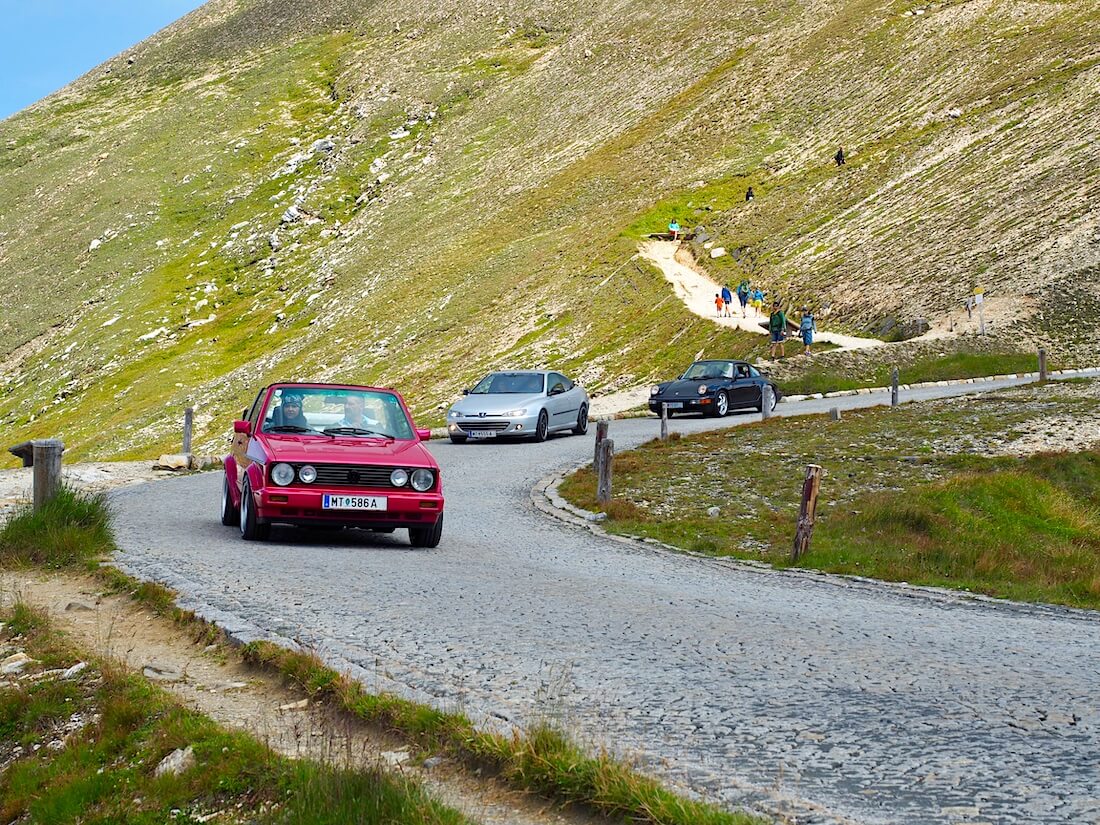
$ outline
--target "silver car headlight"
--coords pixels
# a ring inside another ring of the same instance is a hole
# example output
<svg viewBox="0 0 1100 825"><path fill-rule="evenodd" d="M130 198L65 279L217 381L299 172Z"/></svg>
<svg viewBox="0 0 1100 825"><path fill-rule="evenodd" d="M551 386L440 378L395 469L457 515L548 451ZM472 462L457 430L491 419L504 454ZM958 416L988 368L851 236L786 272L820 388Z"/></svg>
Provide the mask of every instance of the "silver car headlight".
<svg viewBox="0 0 1100 825"><path fill-rule="evenodd" d="M272 468L271 475L272 481L279 486L287 486L293 482L295 475L294 469L291 465L284 463L278 463Z"/></svg>
<svg viewBox="0 0 1100 825"><path fill-rule="evenodd" d="M403 469L396 469L391 472L390 478L391 484L397 487L405 486L409 480L409 475L407 471Z"/></svg>
<svg viewBox="0 0 1100 825"><path fill-rule="evenodd" d="M516 409L503 412L501 415L505 417L517 417L525 415L528 411L525 409Z"/></svg>
<svg viewBox="0 0 1100 825"><path fill-rule="evenodd" d="M652 397L659 394L661 390L660 386L655 385L650 388L650 393Z"/></svg>
<svg viewBox="0 0 1100 825"><path fill-rule="evenodd" d="M298 477L303 483L310 484L316 480L317 476L317 469L311 465L305 465L298 469Z"/></svg>
<svg viewBox="0 0 1100 825"><path fill-rule="evenodd" d="M415 469L411 475L411 485L413 489L419 492L423 492L428 490L433 486L435 479L433 471L425 469Z"/></svg>
<svg viewBox="0 0 1100 825"><path fill-rule="evenodd" d="M706 384L701 384L698 389L698 394L703 395L707 393L709 388Z"/></svg>

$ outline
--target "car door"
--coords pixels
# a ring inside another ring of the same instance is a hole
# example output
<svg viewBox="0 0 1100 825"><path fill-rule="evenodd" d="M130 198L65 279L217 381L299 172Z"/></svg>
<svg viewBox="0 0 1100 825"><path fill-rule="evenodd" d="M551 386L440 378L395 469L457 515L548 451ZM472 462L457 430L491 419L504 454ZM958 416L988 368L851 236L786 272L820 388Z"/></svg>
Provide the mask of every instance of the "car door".
<svg viewBox="0 0 1100 825"><path fill-rule="evenodd" d="M734 377L730 385L729 398L731 408L754 406L758 401L759 391L751 376L751 369L749 365L741 363L734 363Z"/></svg>
<svg viewBox="0 0 1100 825"><path fill-rule="evenodd" d="M251 439L249 434L233 432L231 451L236 467L236 481L238 492L242 489L245 470L253 463L247 454ZM267 389L266 387L260 390L250 409L244 411L245 420L248 420L251 426L251 432L255 433L260 425L259 417Z"/></svg>
<svg viewBox="0 0 1100 825"><path fill-rule="evenodd" d="M550 414L550 429L559 429L571 423L570 412L570 394L571 382L559 373L548 373L547 378L547 408ZM572 414L575 416L575 409Z"/></svg>

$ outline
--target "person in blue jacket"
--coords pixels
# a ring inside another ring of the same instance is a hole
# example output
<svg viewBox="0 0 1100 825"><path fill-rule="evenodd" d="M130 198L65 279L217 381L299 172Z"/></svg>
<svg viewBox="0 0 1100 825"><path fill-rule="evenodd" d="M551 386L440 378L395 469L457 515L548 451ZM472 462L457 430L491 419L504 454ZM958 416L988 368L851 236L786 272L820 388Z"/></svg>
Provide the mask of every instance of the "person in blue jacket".
<svg viewBox="0 0 1100 825"><path fill-rule="evenodd" d="M809 355L813 341L813 337L816 330L813 315L805 305L801 309L801 317L799 325L799 330L800 336L804 345L804 354Z"/></svg>
<svg viewBox="0 0 1100 825"><path fill-rule="evenodd" d="M732 313L730 309L733 299L733 294L728 285L728 284L722 287L721 293L724 303L724 313L725 317L732 317Z"/></svg>

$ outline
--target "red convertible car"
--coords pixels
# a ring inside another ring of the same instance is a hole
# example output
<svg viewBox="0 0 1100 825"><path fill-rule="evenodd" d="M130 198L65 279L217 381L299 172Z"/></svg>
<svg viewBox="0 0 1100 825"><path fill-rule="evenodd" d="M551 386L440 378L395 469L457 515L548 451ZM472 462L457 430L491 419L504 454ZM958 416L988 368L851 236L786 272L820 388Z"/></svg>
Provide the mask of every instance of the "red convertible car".
<svg viewBox="0 0 1100 825"><path fill-rule="evenodd" d="M243 539L266 539L273 523L325 527L356 527L385 534L406 527L413 547L437 547L441 537L444 504L439 466L421 441L429 439L429 431L416 429L402 397L393 390L350 385L279 383L261 389L252 405L234 425L233 446L225 461L221 514L223 525L238 525Z"/></svg>

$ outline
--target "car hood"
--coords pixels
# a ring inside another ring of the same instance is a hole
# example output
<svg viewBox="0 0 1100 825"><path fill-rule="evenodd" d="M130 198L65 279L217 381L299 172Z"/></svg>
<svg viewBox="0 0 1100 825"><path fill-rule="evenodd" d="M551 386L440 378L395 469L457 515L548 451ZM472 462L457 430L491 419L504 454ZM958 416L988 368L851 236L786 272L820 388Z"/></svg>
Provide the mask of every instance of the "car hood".
<svg viewBox="0 0 1100 825"><path fill-rule="evenodd" d="M332 439L286 434L265 434L261 437L266 452L272 461L323 463L364 463L435 467L436 463L428 450L417 440L388 440L369 438L340 438Z"/></svg>
<svg viewBox="0 0 1100 825"><path fill-rule="evenodd" d="M661 385L662 388L659 394L662 397L699 397L699 387L704 384L711 388L720 383L725 383L725 379L702 380L694 379L687 380L683 379L678 379Z"/></svg>
<svg viewBox="0 0 1100 825"><path fill-rule="evenodd" d="M466 396L451 406L451 410L466 416L476 416L483 412L487 415L500 415L507 411L529 408L542 403L545 397L542 393L528 394L499 394L489 393Z"/></svg>

